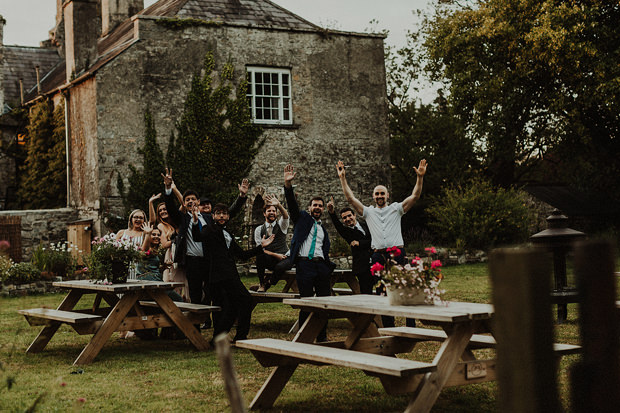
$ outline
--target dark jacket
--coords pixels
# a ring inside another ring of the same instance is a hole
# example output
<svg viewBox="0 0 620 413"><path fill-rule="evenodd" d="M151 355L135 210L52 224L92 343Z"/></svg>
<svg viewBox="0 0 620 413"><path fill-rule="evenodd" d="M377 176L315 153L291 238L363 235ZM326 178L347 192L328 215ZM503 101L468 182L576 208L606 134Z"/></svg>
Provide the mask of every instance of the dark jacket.
<svg viewBox="0 0 620 413"><path fill-rule="evenodd" d="M200 229L198 225L192 225L192 235L194 240L202 242L208 254L210 265L210 274L209 283L211 284L230 279L240 278L236 266L236 259L246 260L253 256L263 253L263 248L259 246L249 250L245 251L238 245L233 236L229 247L226 246L226 241L223 233L223 229L220 225L214 224L209 224Z"/></svg>
<svg viewBox="0 0 620 413"><path fill-rule="evenodd" d="M329 213L330 217L336 230L343 239L349 244L353 241L358 241L360 246L351 247L351 251L353 260L352 267L353 274L361 274L366 273L370 274L370 258L372 254L371 245L371 235L368 227L365 222L359 221L358 222L366 233L364 234L356 228L352 228L344 225L335 213Z"/></svg>
<svg viewBox="0 0 620 413"><path fill-rule="evenodd" d="M175 239L176 251L174 259L174 262L184 265L187 251L187 236L192 218L187 212L181 212L178 205L176 205L174 194L166 195L164 190L164 199L168 213L177 230L177 234ZM238 196L229 209L229 213L231 218L235 216L241 209L247 198ZM213 224L213 220L211 214L202 214L203 217L208 224ZM209 256L203 244L203 254L205 258Z"/></svg>
<svg viewBox="0 0 620 413"><path fill-rule="evenodd" d="M306 211L300 211L294 194L293 187L289 188L285 187L285 196L287 203L289 214L294 224L294 230L290 250L290 256L295 262L298 258L297 256L302 244L307 238L314 225L315 219ZM329 256L330 242L328 233L324 225L320 224L324 232L324 238L322 248L323 256L325 261L329 262Z"/></svg>

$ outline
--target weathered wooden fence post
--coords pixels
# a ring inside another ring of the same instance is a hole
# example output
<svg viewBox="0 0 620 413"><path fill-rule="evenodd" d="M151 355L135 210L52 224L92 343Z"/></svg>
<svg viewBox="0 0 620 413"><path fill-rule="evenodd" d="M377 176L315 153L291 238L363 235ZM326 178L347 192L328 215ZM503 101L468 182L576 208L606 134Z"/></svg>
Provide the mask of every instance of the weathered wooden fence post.
<svg viewBox="0 0 620 413"><path fill-rule="evenodd" d="M612 243L594 240L581 242L575 248L575 272L581 298L580 309L580 331L583 354L582 361L574 365L571 371L572 389L572 404L574 412L620 412L620 385L618 313L616 306L616 282L614 253L615 249Z"/></svg>
<svg viewBox="0 0 620 413"><path fill-rule="evenodd" d="M247 411L241 390L238 383L231 355L229 339L227 334L220 334L214 340L219 363L224 382L225 387L230 403L232 413L246 413Z"/></svg>
<svg viewBox="0 0 620 413"><path fill-rule="evenodd" d="M551 276L550 257L541 251L530 249L498 249L490 255L489 266L493 290L493 303L495 307L495 316L493 322L493 331L497 342L498 378L500 389L499 411L515 413L558 412L559 408L556 380L556 362L553 351L553 327L549 291Z"/></svg>

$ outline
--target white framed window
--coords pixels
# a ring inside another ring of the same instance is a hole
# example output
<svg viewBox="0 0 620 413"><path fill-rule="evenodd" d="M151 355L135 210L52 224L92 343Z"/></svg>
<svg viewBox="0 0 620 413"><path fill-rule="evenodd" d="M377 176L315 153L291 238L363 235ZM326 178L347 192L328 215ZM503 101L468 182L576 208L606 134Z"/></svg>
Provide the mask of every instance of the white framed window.
<svg viewBox="0 0 620 413"><path fill-rule="evenodd" d="M251 110L254 123L261 124L274 124L291 125L293 122L291 95L291 77L289 69L280 69L249 66L247 69L248 91L248 99Z"/></svg>

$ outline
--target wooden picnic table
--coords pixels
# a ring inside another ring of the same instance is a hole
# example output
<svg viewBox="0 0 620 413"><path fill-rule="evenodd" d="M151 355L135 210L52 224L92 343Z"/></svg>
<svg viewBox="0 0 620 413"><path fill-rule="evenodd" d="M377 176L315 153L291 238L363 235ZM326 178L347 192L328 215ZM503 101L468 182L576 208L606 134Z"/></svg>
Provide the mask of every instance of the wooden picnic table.
<svg viewBox="0 0 620 413"><path fill-rule="evenodd" d="M485 382L495 379L495 360L477 360L472 350L479 348L492 348L496 345L493 336L480 333L490 333L494 310L492 305L458 302L452 302L440 305L394 306L389 304L387 297L372 295L352 295L346 296L314 297L284 300L285 304L310 312L310 316L292 341L265 338L236 342L237 347L249 349L263 366L276 366L251 403L250 409L270 408L300 363L335 365L359 369L370 375L378 377L388 394L413 393L406 412L425 412L430 411L443 387ZM343 342L314 343L317 336L328 320L334 318L346 318L352 323L352 330ZM378 329L373 321L377 315L411 318L442 327L442 330L425 328L403 327ZM410 353L418 342L437 341L442 342L432 362L426 362L394 357L399 353ZM557 345L556 352L561 355L578 352L579 346Z"/></svg>
<svg viewBox="0 0 620 413"><path fill-rule="evenodd" d="M209 348L208 342L194 326L205 321L210 312L219 310L219 307L173 302L165 292L182 284L181 283L134 280L120 284L101 284L88 280L54 282L53 286L68 290L68 294L56 309L40 308L19 310L32 326L43 324L43 328L27 350L28 354L43 351L62 323L70 325L78 334L93 334L92 338L82 351L73 364L80 365L91 363L114 332L139 330L174 326L178 327L198 350L205 351ZM74 310L77 304L86 294L96 294L92 307L84 310ZM102 306L102 301L109 305Z"/></svg>

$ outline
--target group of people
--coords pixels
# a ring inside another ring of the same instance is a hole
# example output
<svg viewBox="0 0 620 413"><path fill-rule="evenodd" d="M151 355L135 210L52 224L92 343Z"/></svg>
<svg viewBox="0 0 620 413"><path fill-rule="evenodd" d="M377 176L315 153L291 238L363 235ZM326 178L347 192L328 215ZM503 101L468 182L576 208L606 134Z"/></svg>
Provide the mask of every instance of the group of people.
<svg viewBox="0 0 620 413"><path fill-rule="evenodd" d="M228 221L240 211L246 200L249 184L246 178L238 186L240 196L229 206L202 198L194 191L188 190L181 194L174 184L171 170L166 170L163 176L164 192L149 199L150 224L142 210L135 210L130 214L128 229L119 232L116 237L128 239L146 251L149 257L162 257L165 264L162 279L166 281L183 281L187 286L179 290L179 298L195 303L207 303L220 306L222 311L213 315L213 337L223 332L229 332L237 319L236 340L247 339L254 302L250 293L241 281L237 269L236 260L255 256L259 283L256 290L265 291L278 281L283 272L295 266L300 297L331 295L330 274L336 266L329 260L330 238L322 219L325 206L337 231L351 247L353 262L352 271L358 277L362 294L371 294L375 280L370 271L371 265L378 262L384 265L390 257L388 250L397 246L404 252L404 243L401 232L401 218L420 197L427 165L423 159L416 168L417 180L411 195L401 202L389 203L389 194L385 185L376 186L373 191L374 206L364 206L354 195L348 184L343 162L337 162L337 172L345 197L351 206L341 209L336 216L333 198L326 204L322 196L312 196L305 210L300 209L293 188L293 182L297 174L290 163L284 167L284 191L288 212L275 195L266 195L263 211L265 222L256 228L254 235L256 247L243 251L227 228ZM289 246L286 239L291 220L293 224L293 234ZM135 278L147 273L151 276L153 271L137 268ZM309 314L300 310L299 322L302 326ZM327 341L325 328L317 337L317 341ZM406 259L404 253L393 259L402 264ZM383 319L384 325L393 325L393 319ZM154 208L154 201L160 198L164 200ZM266 277L266 269L272 270L270 276ZM362 216L366 222L358 221L357 216Z"/></svg>

